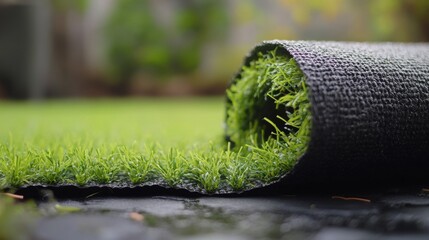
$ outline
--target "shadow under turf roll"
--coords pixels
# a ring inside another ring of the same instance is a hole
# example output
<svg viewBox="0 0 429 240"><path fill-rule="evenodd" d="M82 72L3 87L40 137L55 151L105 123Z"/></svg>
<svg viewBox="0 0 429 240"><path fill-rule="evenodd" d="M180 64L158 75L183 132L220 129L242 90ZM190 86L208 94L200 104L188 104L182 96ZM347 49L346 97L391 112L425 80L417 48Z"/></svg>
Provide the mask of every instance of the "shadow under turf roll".
<svg viewBox="0 0 429 240"><path fill-rule="evenodd" d="M287 171L277 184L285 187L298 188L316 188L320 187L337 188L384 186L391 186L407 184L429 184L429 44L375 43L359 43L288 41L273 40L264 42L255 47L245 59L244 65L227 90L226 133L227 138L235 148L254 146L278 151L279 161L286 161Z"/></svg>

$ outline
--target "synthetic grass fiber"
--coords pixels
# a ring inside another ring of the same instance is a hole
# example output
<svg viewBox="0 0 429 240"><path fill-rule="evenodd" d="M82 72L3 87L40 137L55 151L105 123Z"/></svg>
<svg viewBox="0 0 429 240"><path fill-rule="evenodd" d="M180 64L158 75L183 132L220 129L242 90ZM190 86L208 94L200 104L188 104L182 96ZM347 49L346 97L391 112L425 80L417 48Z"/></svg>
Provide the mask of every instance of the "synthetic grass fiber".
<svg viewBox="0 0 429 240"><path fill-rule="evenodd" d="M315 42L274 40L265 42L254 48L246 58L242 70L238 73L228 89L226 139L239 146L264 146L268 141L278 154L288 161L290 166L280 182L283 187L337 187L366 186L420 183L428 183L429 157L429 44ZM264 66L260 66L259 61L265 61Z"/></svg>
<svg viewBox="0 0 429 240"><path fill-rule="evenodd" d="M156 185L175 188L181 188L206 193L221 193L246 190L275 181L286 168L282 162L276 161L278 155L246 150L234 151L225 144L222 127L224 107L224 98L191 98L180 99L142 98L144 99L104 100L56 100L41 102L0 102L0 117L2 121L0 128L0 182L3 188L18 188L28 186L72 186L88 187L95 186L126 187Z"/></svg>

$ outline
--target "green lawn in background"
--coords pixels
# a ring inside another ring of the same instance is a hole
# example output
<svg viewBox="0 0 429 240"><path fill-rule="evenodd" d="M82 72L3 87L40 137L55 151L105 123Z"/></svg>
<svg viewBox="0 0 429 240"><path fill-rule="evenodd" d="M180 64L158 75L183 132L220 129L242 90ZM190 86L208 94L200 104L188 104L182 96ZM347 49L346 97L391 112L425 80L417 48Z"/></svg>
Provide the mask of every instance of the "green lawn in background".
<svg viewBox="0 0 429 240"><path fill-rule="evenodd" d="M174 187L183 187L210 193L226 191L241 191L263 183L268 183L278 178L286 166L280 161L275 161L277 154L247 147L233 151L228 147L223 138L224 106L225 98L199 98L167 99L157 98L101 100L55 100L39 102L0 102L0 183L2 188L39 184L55 185L64 184L74 184L82 186L111 184L124 185L141 185L147 183L154 183Z"/></svg>

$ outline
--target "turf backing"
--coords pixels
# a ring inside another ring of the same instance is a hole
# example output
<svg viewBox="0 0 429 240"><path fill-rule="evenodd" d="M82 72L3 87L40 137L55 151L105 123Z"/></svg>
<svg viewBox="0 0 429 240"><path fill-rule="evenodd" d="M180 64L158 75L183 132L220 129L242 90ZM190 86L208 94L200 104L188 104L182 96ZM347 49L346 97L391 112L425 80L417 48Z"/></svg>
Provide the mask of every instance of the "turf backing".
<svg viewBox="0 0 429 240"><path fill-rule="evenodd" d="M230 88L230 92L237 86L244 85L241 81L246 81L246 67L250 67L264 55L276 50L276 55L294 59L297 65L305 77L304 83L307 91L297 91L308 94L311 123L307 146L300 158L293 161L294 165L286 172L281 181L282 189L327 189L337 188L346 189L404 185L429 184L429 152L429 45L425 43L368 43L299 41L273 40L264 42L254 48L245 58L243 70L238 73ZM260 101L273 107L270 99L259 100L259 95L251 94L242 98L240 118L248 118L249 122L263 123L264 118L253 117L267 109L259 106ZM231 141L241 144L241 136L246 136L248 129L256 134L260 131L264 132L264 124L255 130L247 126L240 126L240 122L234 114L228 114L231 119L227 119L227 135ZM270 70L268 74L270 83L258 85L257 89L263 92L276 82L276 71ZM271 149L275 152L293 152L294 148L284 144L284 148ZM229 96L230 110L234 108L235 97ZM269 106L270 111L273 115L280 115L278 110ZM287 136L294 132L276 127ZM296 110L286 108L286 112L293 114ZM276 122L272 121L271 126L281 126ZM291 68L283 67L283 71L288 72ZM266 83L263 76L258 82ZM257 114L250 112L245 109L253 109ZM277 136L279 131L274 127ZM282 138L275 141L280 143ZM273 98L277 101L281 98Z"/></svg>

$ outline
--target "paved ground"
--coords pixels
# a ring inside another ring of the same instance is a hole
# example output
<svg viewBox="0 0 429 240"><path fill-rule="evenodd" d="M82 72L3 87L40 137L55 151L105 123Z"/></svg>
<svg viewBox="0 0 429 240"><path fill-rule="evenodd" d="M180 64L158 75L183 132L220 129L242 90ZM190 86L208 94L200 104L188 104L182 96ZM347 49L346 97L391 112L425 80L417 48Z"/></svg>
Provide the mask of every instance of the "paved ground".
<svg viewBox="0 0 429 240"><path fill-rule="evenodd" d="M294 196L227 198L206 197L190 198L169 196L130 198L90 198L82 201L68 200L40 203L40 209L50 215L39 220L32 234L35 239L182 239L313 239L317 240L332 239L429 239L429 195L422 193L392 193L388 194L364 196L372 202L360 200L344 200L327 196ZM58 211L67 213L58 215ZM134 215L132 220L129 214Z"/></svg>

